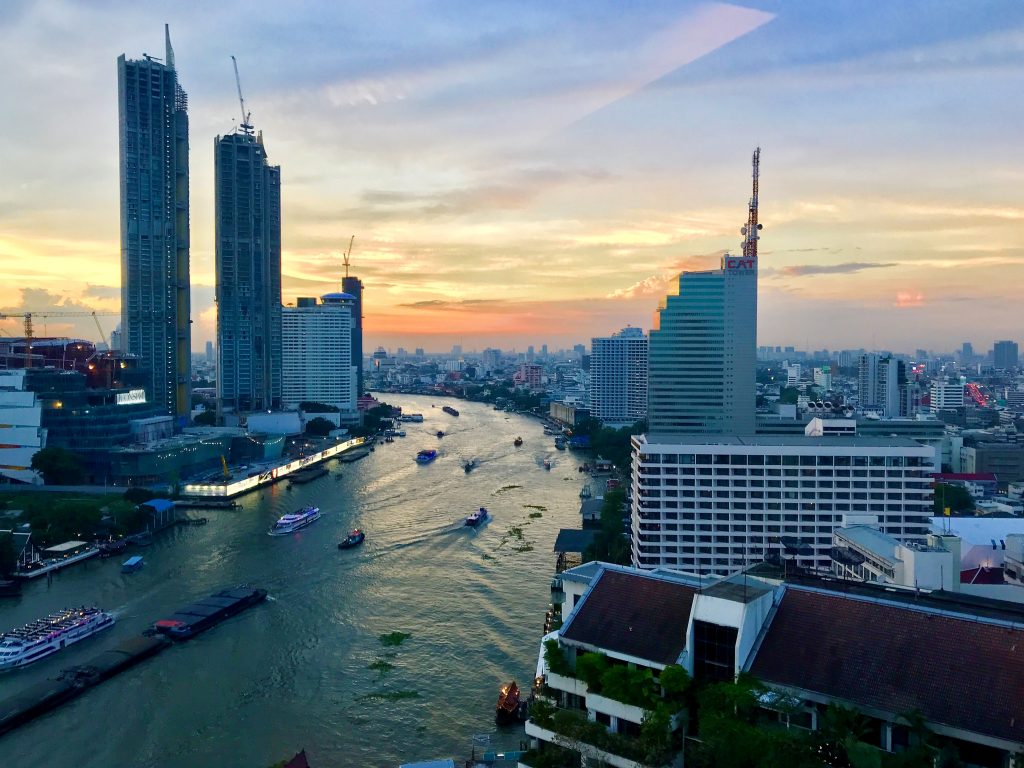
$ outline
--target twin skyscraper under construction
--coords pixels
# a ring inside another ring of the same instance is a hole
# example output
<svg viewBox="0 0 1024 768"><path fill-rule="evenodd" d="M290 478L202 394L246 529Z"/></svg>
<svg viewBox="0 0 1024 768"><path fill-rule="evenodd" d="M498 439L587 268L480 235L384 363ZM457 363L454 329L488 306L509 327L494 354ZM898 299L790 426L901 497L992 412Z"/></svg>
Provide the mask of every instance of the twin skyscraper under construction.
<svg viewBox="0 0 1024 768"><path fill-rule="evenodd" d="M138 60L118 59L120 158L122 298L122 350L138 357L151 376L150 398L181 424L187 423L191 408L191 360L188 100L179 82L169 32L165 26L165 60L147 55ZM270 164L261 133L253 132L238 86L243 122L231 133L214 140L215 192L215 242L217 325L217 399L220 412L241 413L281 409L284 372L282 348L281 221L281 168ZM362 284L357 278L346 275L344 289L359 288L351 303L352 321L342 364L353 369L344 379L361 395L362 345ZM353 400L347 383L338 401Z"/></svg>

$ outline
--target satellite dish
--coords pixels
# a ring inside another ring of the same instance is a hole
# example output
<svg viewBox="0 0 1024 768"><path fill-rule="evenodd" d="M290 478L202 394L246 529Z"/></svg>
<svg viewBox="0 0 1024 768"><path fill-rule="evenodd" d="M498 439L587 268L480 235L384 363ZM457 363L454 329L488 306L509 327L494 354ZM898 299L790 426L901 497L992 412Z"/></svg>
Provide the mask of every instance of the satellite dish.
<svg viewBox="0 0 1024 768"><path fill-rule="evenodd" d="M746 226L742 226L740 230L741 235L746 235L747 233L747 228Z"/></svg>
<svg viewBox="0 0 1024 768"><path fill-rule="evenodd" d="M757 229L760 230L764 229L763 228L763 224L759 223L757 225Z"/></svg>

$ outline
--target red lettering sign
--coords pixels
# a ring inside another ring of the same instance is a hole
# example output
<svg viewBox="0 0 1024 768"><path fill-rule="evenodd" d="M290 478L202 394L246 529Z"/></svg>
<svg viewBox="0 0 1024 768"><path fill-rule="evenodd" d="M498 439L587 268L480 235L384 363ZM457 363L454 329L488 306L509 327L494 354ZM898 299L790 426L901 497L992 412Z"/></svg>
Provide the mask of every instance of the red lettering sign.
<svg viewBox="0 0 1024 768"><path fill-rule="evenodd" d="M733 270L751 270L756 268L756 260L752 258L728 258L726 261L726 269Z"/></svg>

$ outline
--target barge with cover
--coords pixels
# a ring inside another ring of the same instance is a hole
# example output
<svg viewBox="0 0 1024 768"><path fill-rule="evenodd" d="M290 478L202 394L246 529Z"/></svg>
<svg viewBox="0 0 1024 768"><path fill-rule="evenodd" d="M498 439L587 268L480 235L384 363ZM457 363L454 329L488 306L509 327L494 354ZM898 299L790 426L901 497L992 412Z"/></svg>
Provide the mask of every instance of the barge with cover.
<svg viewBox="0 0 1024 768"><path fill-rule="evenodd" d="M225 589L177 611L171 617L157 621L154 626L156 631L176 640L187 640L267 598L267 591L242 584L232 588Z"/></svg>

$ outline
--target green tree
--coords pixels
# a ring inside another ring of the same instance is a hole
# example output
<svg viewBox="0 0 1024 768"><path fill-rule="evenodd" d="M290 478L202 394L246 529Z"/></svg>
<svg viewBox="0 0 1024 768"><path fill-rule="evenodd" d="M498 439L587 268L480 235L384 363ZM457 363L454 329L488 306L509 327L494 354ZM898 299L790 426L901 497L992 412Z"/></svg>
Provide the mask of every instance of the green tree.
<svg viewBox="0 0 1024 768"><path fill-rule="evenodd" d="M630 564L631 556L628 540L624 535L623 518L623 506L625 502L625 489L617 488L605 493L600 516L601 529L596 532L593 542L584 554L586 560L598 560L620 564Z"/></svg>
<svg viewBox="0 0 1024 768"><path fill-rule="evenodd" d="M936 515L943 515L946 507L950 508L952 512L972 511L975 507L973 497L963 486L940 483L935 486L934 495L934 510Z"/></svg>
<svg viewBox="0 0 1024 768"><path fill-rule="evenodd" d="M207 409L197 414L193 419L193 424L197 426L216 426L217 420L216 412L212 409Z"/></svg>
<svg viewBox="0 0 1024 768"><path fill-rule="evenodd" d="M15 570L17 562L17 553L15 549L13 536L9 531L0 532L0 576L6 576L10 574Z"/></svg>
<svg viewBox="0 0 1024 768"><path fill-rule="evenodd" d="M779 400L778 402L782 404L797 404L800 393L799 389L795 387L784 387L781 391Z"/></svg>
<svg viewBox="0 0 1024 768"><path fill-rule="evenodd" d="M307 422L305 430L306 434L317 436L327 436L330 432L336 428L332 422L322 417L317 417Z"/></svg>
<svg viewBox="0 0 1024 768"><path fill-rule="evenodd" d="M32 457L31 468L43 475L44 481L47 485L76 485L85 482L85 470L79 457L71 451L58 447L48 447L40 450Z"/></svg>
<svg viewBox="0 0 1024 768"><path fill-rule="evenodd" d="M599 653L586 652L577 656L576 663L576 677L584 681L592 692L597 693L602 690L602 680L609 668L607 657Z"/></svg>
<svg viewBox="0 0 1024 768"><path fill-rule="evenodd" d="M682 704L692 684L692 679L685 668L677 664L671 664L661 671L658 679L664 698L674 704Z"/></svg>

